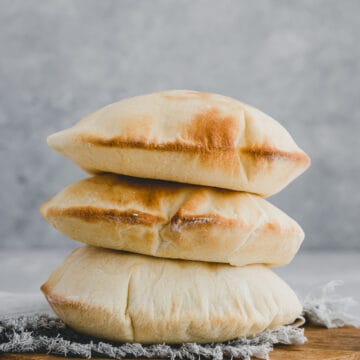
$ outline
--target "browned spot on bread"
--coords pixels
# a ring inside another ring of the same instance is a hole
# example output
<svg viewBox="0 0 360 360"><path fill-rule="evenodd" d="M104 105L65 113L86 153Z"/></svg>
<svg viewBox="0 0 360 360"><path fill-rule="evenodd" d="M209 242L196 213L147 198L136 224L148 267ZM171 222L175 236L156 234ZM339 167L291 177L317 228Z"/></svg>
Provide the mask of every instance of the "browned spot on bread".
<svg viewBox="0 0 360 360"><path fill-rule="evenodd" d="M66 306L72 308L81 308L80 303L81 302L70 299L68 299L62 296L56 294L52 292L52 288L50 287L49 282L45 282L40 288L41 292L42 291L46 298L48 302L51 306Z"/></svg>
<svg viewBox="0 0 360 360"><path fill-rule="evenodd" d="M153 196L153 192L158 191L163 192L167 192L171 193L175 191L181 191L193 188L197 186L189 184L185 184L168 181L153 179L145 179L122 175L114 174L102 174L86 180L89 181L96 182L102 185L105 181L110 186L116 186L127 187L132 189L137 192L144 191L151 191Z"/></svg>
<svg viewBox="0 0 360 360"><path fill-rule="evenodd" d="M54 294L45 293L46 298L50 305L53 306L64 306L77 309L89 307L89 306L78 301L76 301Z"/></svg>
<svg viewBox="0 0 360 360"><path fill-rule="evenodd" d="M175 199L184 192L190 191L195 187L192 185L149 179L143 179L112 174L104 174L85 180L87 185L85 189L86 192L91 191L93 194L98 191L102 199L118 205L121 204L127 205L134 202L144 205L148 209L157 210L161 211L162 203L166 201L171 201Z"/></svg>
<svg viewBox="0 0 360 360"><path fill-rule="evenodd" d="M47 287L45 283L41 288L41 289L45 296L49 304L55 312L60 311L64 307L81 311L95 307L94 306L89 302L81 301L73 299L56 294L51 292ZM106 311L105 307L97 305L96 309Z"/></svg>
<svg viewBox="0 0 360 360"><path fill-rule="evenodd" d="M266 230L272 232L280 233L283 229L283 228L280 224L272 222L268 222L264 224L264 230Z"/></svg>
<svg viewBox="0 0 360 360"><path fill-rule="evenodd" d="M45 294L47 294L50 290L50 288L48 282L47 282L43 284L42 284L40 288L41 291Z"/></svg>
<svg viewBox="0 0 360 360"><path fill-rule="evenodd" d="M118 136L110 138L105 138L90 134L82 135L82 141L86 143L90 143L94 145L112 147L165 151L206 153L219 152L225 152L234 151L236 145L235 143L240 125L238 119L226 114L222 114L220 110L215 107L204 112L197 114L191 122L189 122L185 129L180 129L180 139L170 142L156 143L147 141L142 138L131 138Z"/></svg>
<svg viewBox="0 0 360 360"><path fill-rule="evenodd" d="M98 146L110 147L125 148L130 148L147 150L170 151L195 151L199 147L191 146L185 146L185 144L179 141L170 142L164 143L152 143L144 140L136 139L130 139L118 136L110 138L103 138L93 135L88 134L82 136L82 142L89 143Z"/></svg>
<svg viewBox="0 0 360 360"><path fill-rule="evenodd" d="M51 217L64 216L81 218L83 220L91 222L98 221L106 221L114 223L123 223L135 225L146 225L150 226L155 224L164 222L165 220L163 218L149 214L134 210L121 211L116 209L104 209L96 207L90 206L77 206L61 209L63 208L53 207L49 208L46 214L47 217Z"/></svg>
<svg viewBox="0 0 360 360"><path fill-rule="evenodd" d="M256 160L264 159L268 161L273 161L281 159L306 164L310 164L310 158L305 153L301 152L291 152L280 150L275 148L267 147L261 147L258 146L254 147L242 148L241 151L244 154L252 157Z"/></svg>
<svg viewBox="0 0 360 360"><path fill-rule="evenodd" d="M236 148L236 140L239 130L239 119L235 118L232 116L222 113L218 108L215 107L197 114L194 118L182 132L182 138L188 143L199 146L207 151L214 149L230 150Z"/></svg>
<svg viewBox="0 0 360 360"><path fill-rule="evenodd" d="M46 298L48 302L51 306L55 306L59 305L64 306L64 305L72 308L76 308L79 307L80 302L72 299L68 299L60 295L56 294L53 292L53 288L56 283L54 284L53 280L49 280L43 284L40 288L41 292L42 291Z"/></svg>
<svg viewBox="0 0 360 360"><path fill-rule="evenodd" d="M190 152L204 153L209 152L213 150L217 152L226 152L230 150L229 146L225 147L217 148L206 148L201 144L190 143L178 140L171 142L157 143L153 143L138 139L138 140L125 139L120 137L112 138L107 139L98 137L93 135L82 135L82 141L86 143L90 143L94 145L101 146L123 148L130 148L148 150L166 151L181 152Z"/></svg>
<svg viewBox="0 0 360 360"><path fill-rule="evenodd" d="M174 215L171 220L171 227L173 231L180 231L181 228L186 227L190 227L194 226L198 228L199 227L203 226L207 227L213 225L221 226L226 227L233 227L243 225L239 220L226 218L220 216L216 214L212 214L192 215L191 216L187 215L181 215L181 211L180 211Z"/></svg>
<svg viewBox="0 0 360 360"><path fill-rule="evenodd" d="M81 181L76 191L77 195L82 191L86 194L92 191L93 197L98 190L102 200L110 201L127 204L132 200L143 204L152 209L161 207L161 202L169 200L169 201L176 200L179 196L183 196L187 194L192 194L192 199L197 199L201 196L216 195L221 195L222 198L227 197L231 200L234 195L234 191L226 189L174 182L152 179L144 179L122 175L110 174L102 174Z"/></svg>
<svg viewBox="0 0 360 360"><path fill-rule="evenodd" d="M300 233L301 231L301 229L295 226L287 226L285 227L284 225L274 222L269 222L265 224L264 225L264 230L267 231L279 234L282 233Z"/></svg>

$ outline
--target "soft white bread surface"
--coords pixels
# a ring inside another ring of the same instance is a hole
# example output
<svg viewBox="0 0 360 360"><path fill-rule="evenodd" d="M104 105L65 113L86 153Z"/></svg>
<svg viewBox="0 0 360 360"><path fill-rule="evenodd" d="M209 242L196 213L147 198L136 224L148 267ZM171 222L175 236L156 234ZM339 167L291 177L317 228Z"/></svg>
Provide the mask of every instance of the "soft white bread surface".
<svg viewBox="0 0 360 360"><path fill-rule="evenodd" d="M96 246L127 251L160 257L228 263L238 266L254 263L263 263L273 266L283 265L291 261L297 252L304 237L303 231L294 220L259 196L241 192L155 180L141 179L109 174L105 174L86 179L69 186L42 205L40 210L44 218L57 229L73 239Z"/></svg>
<svg viewBox="0 0 360 360"><path fill-rule="evenodd" d="M41 288L55 313L69 326L82 333L114 341L150 343L215 342L256 334L266 329L291 323L301 314L302 308L298 298L285 282L264 265L252 265L244 267L234 267L222 264L162 259L86 246L76 249L51 276Z"/></svg>
<svg viewBox="0 0 360 360"><path fill-rule="evenodd" d="M105 107L86 117L73 127L56 133L48 137L48 145L71 159L81 167L92 173L109 172L145 178L151 178L218 187L269 196L280 191L290 182L306 170L310 163L310 159L296 144L288 132L276 121L269 116L254 108L231 98L219 95L185 90L175 90L145 95L123 100Z"/></svg>

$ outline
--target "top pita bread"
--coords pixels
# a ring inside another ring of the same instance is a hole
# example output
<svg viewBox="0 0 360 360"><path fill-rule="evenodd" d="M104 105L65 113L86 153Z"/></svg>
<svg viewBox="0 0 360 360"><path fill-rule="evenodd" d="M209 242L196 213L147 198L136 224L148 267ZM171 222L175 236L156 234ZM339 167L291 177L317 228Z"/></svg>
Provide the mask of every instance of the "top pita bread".
<svg viewBox="0 0 360 360"><path fill-rule="evenodd" d="M103 108L86 117L73 127L53 134L48 139L49 145L69 158L86 170L93 173L110 172L138 177L159 179L224 188L255 193L265 197L275 194L303 172L310 165L310 159L296 144L288 132L277 122L269 116L250 106L224 96L193 91L178 90L157 93L126 99Z"/></svg>

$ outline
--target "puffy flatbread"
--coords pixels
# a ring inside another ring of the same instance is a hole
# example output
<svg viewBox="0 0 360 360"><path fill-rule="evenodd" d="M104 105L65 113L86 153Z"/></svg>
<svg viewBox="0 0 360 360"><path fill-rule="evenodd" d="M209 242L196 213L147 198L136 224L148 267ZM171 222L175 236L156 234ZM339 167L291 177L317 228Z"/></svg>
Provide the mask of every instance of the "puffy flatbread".
<svg viewBox="0 0 360 360"><path fill-rule="evenodd" d="M262 198L251 194L213 188L106 174L85 179L67 187L40 207L43 217L56 228L71 238L91 245L162 257L228 263L238 266L254 263L263 263L273 266L284 265L292 260L304 238L304 232L294 220Z"/></svg>
<svg viewBox="0 0 360 360"><path fill-rule="evenodd" d="M51 135L48 139L49 145L69 158L86 170L93 173L110 172L144 178L151 178L218 187L270 196L279 191L304 171L310 165L310 159L296 144L288 132L276 121L269 116L254 108L231 98L219 95L193 91L179 90L151 94L123 100L105 107L86 117L73 127Z"/></svg>
<svg viewBox="0 0 360 360"><path fill-rule="evenodd" d="M203 343L222 341L255 334L269 328L291 323L301 314L302 308L296 295L284 281L263 265L252 265L244 267L234 267L223 264L162 259L98 248L85 246L74 251L50 277L48 281L42 286L42 290L56 314L69 326L82 333L114 341L150 343L170 343L193 342Z"/></svg>

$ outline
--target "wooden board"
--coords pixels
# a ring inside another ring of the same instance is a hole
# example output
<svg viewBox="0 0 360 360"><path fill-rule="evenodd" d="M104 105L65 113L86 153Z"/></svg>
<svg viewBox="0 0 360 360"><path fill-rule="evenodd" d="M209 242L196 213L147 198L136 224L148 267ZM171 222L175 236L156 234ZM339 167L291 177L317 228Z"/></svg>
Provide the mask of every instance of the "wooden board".
<svg viewBox="0 0 360 360"><path fill-rule="evenodd" d="M296 346L277 346L271 355L271 360L299 360L316 360L320 359L335 360L360 360L360 329L349 327L342 328L334 329L312 328L305 328L305 334L308 340L304 345Z"/></svg>
<svg viewBox="0 0 360 360"><path fill-rule="evenodd" d="M334 329L312 328L306 328L305 333L308 339L306 344L298 346L277 346L270 356L271 360L347 360L360 360L360 329L349 327ZM34 354L2 354L0 359L19 360L58 360L63 358L50 355Z"/></svg>

